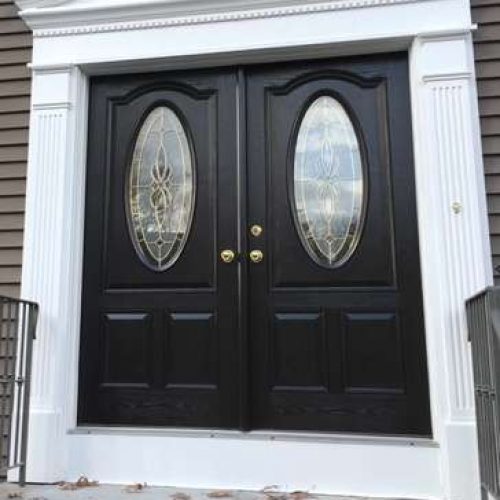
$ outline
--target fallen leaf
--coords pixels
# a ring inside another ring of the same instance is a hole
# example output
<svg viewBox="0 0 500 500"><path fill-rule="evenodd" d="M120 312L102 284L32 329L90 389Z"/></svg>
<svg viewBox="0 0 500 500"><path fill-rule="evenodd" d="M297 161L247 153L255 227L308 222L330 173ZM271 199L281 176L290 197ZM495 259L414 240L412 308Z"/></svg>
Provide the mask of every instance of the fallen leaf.
<svg viewBox="0 0 500 500"><path fill-rule="evenodd" d="M276 492L266 492L265 494L264 492L265 497L269 500L289 500L289 498L287 494L286 493Z"/></svg>
<svg viewBox="0 0 500 500"><path fill-rule="evenodd" d="M81 475L76 482L67 482L63 481L58 484L59 489L67 491L72 491L85 488L98 486L98 481L90 481L85 475Z"/></svg>
<svg viewBox="0 0 500 500"><path fill-rule="evenodd" d="M289 500L287 494L279 491L280 486L276 485L270 485L265 487L259 492L262 494L268 499L266 500Z"/></svg>
<svg viewBox="0 0 500 500"><path fill-rule="evenodd" d="M181 492L177 492L170 495L173 500L190 500L191 498L191 496L185 493Z"/></svg>
<svg viewBox="0 0 500 500"><path fill-rule="evenodd" d="M278 489L279 491L279 485L269 485L262 488L262 490L260 492L265 494L273 492L277 492Z"/></svg>
<svg viewBox="0 0 500 500"><path fill-rule="evenodd" d="M208 493L207 492L207 497L212 498L229 498L234 496L233 492L232 491L224 490L215 490Z"/></svg>
<svg viewBox="0 0 500 500"><path fill-rule="evenodd" d="M138 493L143 492L146 487L147 487L147 483L135 483L125 487L124 491L127 493Z"/></svg>
<svg viewBox="0 0 500 500"><path fill-rule="evenodd" d="M313 497L309 492L305 491L292 491L289 496L291 500L305 500L313 498Z"/></svg>
<svg viewBox="0 0 500 500"><path fill-rule="evenodd" d="M98 486L98 481L93 481L89 480L86 476L82 475L83 476L80 476L76 483L77 488L81 488L94 487Z"/></svg>
<svg viewBox="0 0 500 500"><path fill-rule="evenodd" d="M77 489L76 483L66 482L61 482L58 484L58 488L65 491L72 491Z"/></svg>

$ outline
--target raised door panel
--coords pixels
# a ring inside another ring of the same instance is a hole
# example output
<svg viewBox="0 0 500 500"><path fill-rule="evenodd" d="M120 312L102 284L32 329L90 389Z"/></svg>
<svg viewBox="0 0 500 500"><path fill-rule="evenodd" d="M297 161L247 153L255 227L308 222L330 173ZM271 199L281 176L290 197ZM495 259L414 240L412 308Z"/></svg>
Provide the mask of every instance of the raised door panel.
<svg viewBox="0 0 500 500"><path fill-rule="evenodd" d="M327 382L326 378L327 372L326 365L328 361L325 342L324 319L321 313L315 312L279 312L274 315L272 348L271 352L272 380L272 391L287 390L297 390L320 391L326 390Z"/></svg>
<svg viewBox="0 0 500 500"><path fill-rule="evenodd" d="M403 347L401 342L399 320L396 313L388 312L356 312L343 314L343 343L344 347L343 358L345 391L351 393L394 393L405 394Z"/></svg>
<svg viewBox="0 0 500 500"><path fill-rule="evenodd" d="M343 286L355 287L393 287L395 278L391 204L391 189L389 175L389 146L387 138L386 91L384 80L377 78L359 78L355 74L347 75L334 69L315 71L311 69L296 78L292 78L283 85L270 85L264 89L264 114L280 129L270 131L267 140L269 159L268 181L271 191L266 221L269 236L272 288ZM319 241L325 255L329 239L333 240L333 248L341 233L352 239L351 250L339 248L339 261L322 262L303 240ZM321 100L335 102L345 115L345 123L338 123L339 116L328 117L336 111L327 108L317 114L316 121L323 121L323 125L308 123L313 108ZM346 229L339 227L337 234L334 229L342 224L337 215L347 204L356 204L350 211L353 221ZM348 147L356 148L356 176L347 177L349 160L345 151ZM359 197L345 195L349 191L360 190ZM345 132L346 125L351 127L350 135ZM339 145L329 137L338 138ZM302 217L300 212L306 212L309 216Z"/></svg>
<svg viewBox="0 0 500 500"><path fill-rule="evenodd" d="M216 213L213 197L216 192L216 170L217 144L214 133L217 127L216 91L195 89L188 85L165 81L161 87L139 95L133 93L110 103L111 145L110 193L106 243L103 247L105 287L109 289L133 288L158 289L214 286L217 261L215 257ZM175 259L169 259L157 268L149 263L140 243L146 248L155 244L152 239L148 242L148 230L157 240L159 235L154 229L154 225L167 226L161 234L167 234L163 247L174 247L171 252ZM155 122L150 123L152 114L163 109L176 117L179 130L173 130L175 123L163 132L155 130ZM140 162L151 164L151 171L134 182L132 170L139 169ZM144 201L131 208L131 196L140 197L142 187ZM180 146L168 139L176 133L183 139ZM146 227L141 231L135 231L134 225L140 226L141 218L146 219L142 224ZM188 181L182 179L182 173L191 175ZM138 185L137 193L132 189L131 182ZM183 205L182 195L190 200ZM149 132L152 139L141 137ZM180 225L183 234L177 236ZM159 162L164 162L163 169L158 166ZM154 204L156 209L149 208Z"/></svg>
<svg viewBox="0 0 500 500"><path fill-rule="evenodd" d="M100 387L138 387L149 388L152 381L151 367L149 361L153 344L152 319L149 313L107 313L102 318L102 342L103 362L100 368L102 375Z"/></svg>
<svg viewBox="0 0 500 500"><path fill-rule="evenodd" d="M217 368L218 364L217 341L217 323L215 314L210 312L191 312L189 313L170 313L168 318L166 350L166 386L171 388L200 389L217 389Z"/></svg>

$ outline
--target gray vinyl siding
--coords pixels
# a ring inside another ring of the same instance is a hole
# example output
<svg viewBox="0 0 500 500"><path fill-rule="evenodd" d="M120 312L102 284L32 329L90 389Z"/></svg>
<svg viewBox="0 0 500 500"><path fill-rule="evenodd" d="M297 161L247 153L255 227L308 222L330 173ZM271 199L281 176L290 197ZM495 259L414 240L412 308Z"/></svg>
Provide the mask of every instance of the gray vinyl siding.
<svg viewBox="0 0 500 500"><path fill-rule="evenodd" d="M20 288L25 197L28 132L30 97L30 74L26 65L31 59L32 36L30 32L17 13L17 9L12 0L0 0L0 295L18 296Z"/></svg>
<svg viewBox="0 0 500 500"><path fill-rule="evenodd" d="M472 21L478 24L478 29L474 36L474 41L481 127L488 205L490 230L492 249L492 259L496 283L500 285L500 0L472 0Z"/></svg>

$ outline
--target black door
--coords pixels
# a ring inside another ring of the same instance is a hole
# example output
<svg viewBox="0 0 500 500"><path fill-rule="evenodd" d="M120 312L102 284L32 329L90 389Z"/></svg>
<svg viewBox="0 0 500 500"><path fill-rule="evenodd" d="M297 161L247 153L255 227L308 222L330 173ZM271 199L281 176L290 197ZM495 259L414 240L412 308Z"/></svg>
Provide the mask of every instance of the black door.
<svg viewBox="0 0 500 500"><path fill-rule="evenodd" d="M233 70L209 73L170 74L93 79L91 86L89 152L87 180L84 281L80 370L79 422L105 424L233 427L238 424L238 382L235 378L238 319L237 310L237 267L224 265L217 257L219 244L231 247L238 237L236 228L237 197L234 188L236 181L236 143L229 132L236 130L236 84Z"/></svg>
<svg viewBox="0 0 500 500"><path fill-rule="evenodd" d="M260 237L249 236L249 248L263 253L263 261L250 264L250 322L252 390L251 425L258 428L330 430L381 433L430 434L425 347L411 144L411 130L406 59L404 55L387 59L328 63L311 63L257 68L248 73L248 133L249 225L263 225Z"/></svg>
<svg viewBox="0 0 500 500"><path fill-rule="evenodd" d="M80 423L304 430L430 435L430 426L412 158L406 54L369 58L122 77L103 77L92 80L91 94L80 378Z"/></svg>

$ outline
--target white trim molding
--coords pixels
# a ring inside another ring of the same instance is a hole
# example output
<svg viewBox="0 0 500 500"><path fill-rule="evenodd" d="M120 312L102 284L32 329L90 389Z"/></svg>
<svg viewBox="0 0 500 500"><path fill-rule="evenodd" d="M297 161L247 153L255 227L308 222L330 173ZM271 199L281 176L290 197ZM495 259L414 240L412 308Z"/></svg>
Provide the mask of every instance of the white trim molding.
<svg viewBox="0 0 500 500"><path fill-rule="evenodd" d="M470 347L468 343L464 301L492 282L484 179L480 146L477 101L470 33L446 37L423 37L415 40L411 50L413 122L421 261L429 363L435 432L442 448L442 467L446 498L456 500L477 499L479 494L479 479Z"/></svg>
<svg viewBox="0 0 500 500"><path fill-rule="evenodd" d="M81 134L85 137L86 81L76 67L68 66L52 70L34 71L32 89L32 108L30 122L29 168L26 201L26 216L23 255L22 295L39 303L43 312L39 317L37 340L34 345L34 357L33 361L29 453L39 459L28 464L28 472L33 482L51 482L59 480L64 473L65 461L64 447L56 444L64 442L66 429L66 412L77 403L74 399L69 407L66 398L76 397L76 386L68 390L66 385L75 379L66 372L77 366L78 359L64 359L78 350L78 338L68 333L77 333L79 326L80 290L80 270L83 232L73 218L83 221L83 186L85 182L84 156L83 143L74 139Z"/></svg>
<svg viewBox="0 0 500 500"><path fill-rule="evenodd" d="M28 480L45 482L67 480L84 473L103 482L119 483L134 480L177 486L260 489L268 483L279 484L285 489L304 489L324 493L422 499L479 500L479 493L470 352L466 337L464 299L492 282L472 49L469 4L461 0L339 0L318 2L301 0L66 0L18 0L26 20L35 31L33 59L33 82L22 295L40 303L40 325L35 351ZM258 434L186 433L117 429L76 429L76 412L83 249L88 83L90 74L98 74L257 62L378 52L382 51L409 50L418 218L434 440L395 440L287 435L286 439Z"/></svg>
<svg viewBox="0 0 500 500"><path fill-rule="evenodd" d="M217 23L292 16L402 4L421 2L428 0L337 0L328 2L297 4L291 0L283 2L269 0L264 2L233 2L229 5L225 5L226 10L220 11L220 2L172 2L158 3L157 1L139 2L130 5L110 4L97 7L76 6L47 8L32 8L21 11L21 17L34 28L34 37L48 37L107 32L151 29L175 26L187 26L200 24ZM72 26L61 28L57 26L62 22ZM251 9L252 3L260 7ZM186 11L191 14L186 16Z"/></svg>

